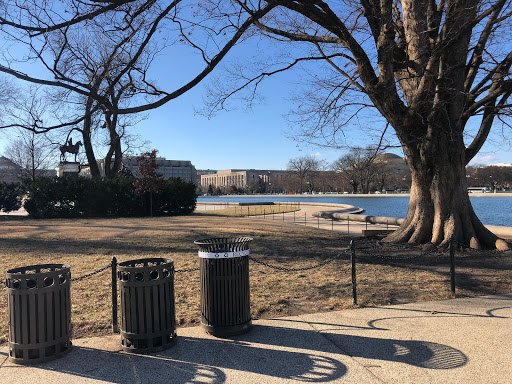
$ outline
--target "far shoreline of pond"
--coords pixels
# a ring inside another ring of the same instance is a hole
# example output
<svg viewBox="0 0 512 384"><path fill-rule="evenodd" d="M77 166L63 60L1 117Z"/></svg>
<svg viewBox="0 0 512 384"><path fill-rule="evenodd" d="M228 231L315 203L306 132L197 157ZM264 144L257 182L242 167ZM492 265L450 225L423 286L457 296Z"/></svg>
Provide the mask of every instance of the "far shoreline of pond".
<svg viewBox="0 0 512 384"><path fill-rule="evenodd" d="M246 198L258 197L258 198L275 196L280 197L300 198L303 197L313 198L338 197L410 197L410 193L388 193L390 194L383 193L379 194L373 193L369 194L355 193L326 193L304 194L286 194L274 193L272 194L238 194L216 195L205 195L199 196L199 198L241 198L248 197ZM471 197L512 197L512 192L492 192L486 193L476 192L472 192L467 194Z"/></svg>

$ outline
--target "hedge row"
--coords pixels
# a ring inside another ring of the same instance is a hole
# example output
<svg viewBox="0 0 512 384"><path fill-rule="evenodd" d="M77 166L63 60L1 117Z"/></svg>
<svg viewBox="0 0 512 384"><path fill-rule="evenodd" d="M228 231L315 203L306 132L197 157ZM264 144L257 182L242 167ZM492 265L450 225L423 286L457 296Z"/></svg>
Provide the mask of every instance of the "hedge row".
<svg viewBox="0 0 512 384"><path fill-rule="evenodd" d="M134 193L134 177L125 176L112 179L93 179L81 177L51 178L40 178L30 184L24 205L29 215L35 218L54 218L104 216L108 215L125 217L130 216L144 216L149 215L149 196L139 196ZM190 214L195 210L196 202L195 185L182 179L171 178L163 181L159 192L152 195L152 214L156 216Z"/></svg>
<svg viewBox="0 0 512 384"><path fill-rule="evenodd" d="M8 212L17 210L21 208L22 202L22 198L25 192L23 185L14 183L8 183L0 182L0 211Z"/></svg>

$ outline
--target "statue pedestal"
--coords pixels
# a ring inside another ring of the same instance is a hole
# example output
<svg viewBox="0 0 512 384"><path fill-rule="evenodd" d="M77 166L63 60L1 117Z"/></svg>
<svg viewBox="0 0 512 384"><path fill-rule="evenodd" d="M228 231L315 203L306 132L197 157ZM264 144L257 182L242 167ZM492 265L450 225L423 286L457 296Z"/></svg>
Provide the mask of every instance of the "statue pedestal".
<svg viewBox="0 0 512 384"><path fill-rule="evenodd" d="M57 177L61 177L78 176L80 172L80 163L76 162L61 162L57 165L56 169L57 173Z"/></svg>

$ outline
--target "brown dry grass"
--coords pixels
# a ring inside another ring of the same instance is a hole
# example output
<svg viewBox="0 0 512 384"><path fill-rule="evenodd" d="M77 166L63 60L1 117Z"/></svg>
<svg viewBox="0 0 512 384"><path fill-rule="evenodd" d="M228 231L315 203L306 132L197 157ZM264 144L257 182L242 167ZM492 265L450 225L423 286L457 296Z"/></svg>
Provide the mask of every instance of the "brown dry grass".
<svg viewBox="0 0 512 384"><path fill-rule="evenodd" d="M19 266L47 263L63 263L71 265L72 277L78 277L108 264L114 255L120 261L148 257L166 257L173 258L176 270L198 267L197 249L192 242L197 239L212 237L229 237L246 235L255 238L250 248L253 257L271 264L294 268L314 265L341 253L346 256L321 268L296 272L280 272L252 262L250 274L252 315L255 319L351 308L350 264L347 259L350 237L344 233L326 231L300 225L256 218L215 216L202 213L186 217L61 220L36 220L5 217L1 219L0 236L0 274L4 279L6 270ZM363 257L358 265L359 305L364 306L383 305L402 302L445 299L450 297L447 258L433 255L418 259L397 261ZM72 284L72 318L74 338L108 334L111 326L110 271L106 272ZM458 296L464 296L512 292L512 258L510 253L503 254L458 253ZM177 321L180 326L198 325L200 318L199 271L175 274ZM7 341L7 325L6 290L0 296L0 344ZM371 251L386 256L409 256L422 251L417 249L398 250L393 247L377 247ZM371 246L375 240L357 240L359 246Z"/></svg>

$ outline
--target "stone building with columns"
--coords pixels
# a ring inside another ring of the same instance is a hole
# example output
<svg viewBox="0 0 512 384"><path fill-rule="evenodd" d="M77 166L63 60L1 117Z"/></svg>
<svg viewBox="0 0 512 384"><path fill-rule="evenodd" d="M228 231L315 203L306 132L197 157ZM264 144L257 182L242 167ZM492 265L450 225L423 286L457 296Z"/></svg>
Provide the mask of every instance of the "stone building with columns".
<svg viewBox="0 0 512 384"><path fill-rule="evenodd" d="M283 177L286 173L286 171L273 170L259 170L251 169L247 170L237 169L229 169L227 170L220 170L214 173L206 174L201 175L200 185L203 189L207 189L210 185L214 188L227 188L233 186L237 188L254 188L257 186L263 185L267 186L267 189L272 190L272 184L276 189L282 185Z"/></svg>

